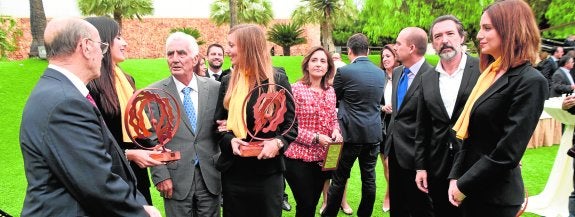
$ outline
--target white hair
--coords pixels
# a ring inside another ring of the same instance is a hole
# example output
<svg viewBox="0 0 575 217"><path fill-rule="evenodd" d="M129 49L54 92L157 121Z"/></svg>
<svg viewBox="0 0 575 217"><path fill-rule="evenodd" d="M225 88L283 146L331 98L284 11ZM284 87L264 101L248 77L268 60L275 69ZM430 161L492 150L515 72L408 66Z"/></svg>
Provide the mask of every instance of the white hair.
<svg viewBox="0 0 575 217"><path fill-rule="evenodd" d="M182 32L174 32L169 35L166 41L166 53L168 50L168 46L171 42L175 40L180 39L184 40L188 42L190 51L192 56L195 56L199 54L199 47L195 38L192 36Z"/></svg>

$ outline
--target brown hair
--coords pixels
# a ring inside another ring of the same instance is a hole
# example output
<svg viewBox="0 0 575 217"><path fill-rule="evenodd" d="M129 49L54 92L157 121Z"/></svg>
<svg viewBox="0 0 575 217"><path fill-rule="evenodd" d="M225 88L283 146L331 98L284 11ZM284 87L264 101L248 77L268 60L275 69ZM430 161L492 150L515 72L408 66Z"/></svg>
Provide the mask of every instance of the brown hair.
<svg viewBox="0 0 575 217"><path fill-rule="evenodd" d="M484 13L491 19L494 28L500 36L502 41L501 48L501 69L507 70L512 67L526 62L535 63L540 45L540 32L531 9L529 5L522 0L498 0L484 9ZM480 53L480 64L481 70L485 70L494 60L493 56Z"/></svg>
<svg viewBox="0 0 575 217"><path fill-rule="evenodd" d="M250 89L260 84L267 79L269 84L275 84L274 76L274 71L272 67L270 54L267 50L267 41L265 35L258 25L252 24L240 24L231 28L228 35L233 35L235 38L237 43L236 45L238 50L237 61L235 65L233 65L233 71L230 75L230 81L224 99L224 108L228 108L232 91L234 88L240 77L240 73L243 73L247 75ZM268 92L274 92L276 88L268 88Z"/></svg>
<svg viewBox="0 0 575 217"><path fill-rule="evenodd" d="M330 53L324 48L320 46L315 46L317 47L312 47L312 48L305 56L302 62L302 68L303 76L300 80L303 84L307 85L311 85L311 82L308 69L308 65L312 55L317 51L321 51L326 54L328 66L327 71L324 75L321 80L320 87L325 90L329 88L331 85L332 78L334 77L335 73L335 66Z"/></svg>
<svg viewBox="0 0 575 217"><path fill-rule="evenodd" d="M388 50L393 54L395 61L394 68L402 64L401 63L398 59L397 60L398 55L395 50L393 44L388 44L384 46L380 54L380 67L383 71L387 71L386 70L383 63L382 58L383 60L383 52L384 50Z"/></svg>

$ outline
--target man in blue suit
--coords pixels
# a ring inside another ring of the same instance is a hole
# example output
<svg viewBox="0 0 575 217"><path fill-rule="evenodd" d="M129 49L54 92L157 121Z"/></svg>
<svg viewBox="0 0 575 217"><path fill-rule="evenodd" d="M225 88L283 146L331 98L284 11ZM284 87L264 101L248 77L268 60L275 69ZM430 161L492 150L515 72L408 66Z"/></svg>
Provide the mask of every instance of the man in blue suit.
<svg viewBox="0 0 575 217"><path fill-rule="evenodd" d="M339 105L338 118L344 141L341 156L337 168L333 174L328 196L327 204L322 216L336 216L341 202L343 192L352 167L356 159L359 159L362 183L362 198L357 212L357 216L371 216L375 199L375 168L379 150L379 144L382 140L380 112L380 102L383 96L384 82L384 72L367 59L369 42L366 36L359 33L350 37L347 42L348 54L351 64L338 68L333 85Z"/></svg>
<svg viewBox="0 0 575 217"><path fill-rule="evenodd" d="M21 216L161 216L157 209L148 205L144 197L136 188L136 179L125 156L105 124L101 114L90 95L85 85L90 81L99 77L102 57L108 48L108 44L102 42L96 28L86 21L75 18L52 19L46 27L44 36L49 64L30 95L24 109L20 132L20 143L23 156L25 172L28 184Z"/></svg>

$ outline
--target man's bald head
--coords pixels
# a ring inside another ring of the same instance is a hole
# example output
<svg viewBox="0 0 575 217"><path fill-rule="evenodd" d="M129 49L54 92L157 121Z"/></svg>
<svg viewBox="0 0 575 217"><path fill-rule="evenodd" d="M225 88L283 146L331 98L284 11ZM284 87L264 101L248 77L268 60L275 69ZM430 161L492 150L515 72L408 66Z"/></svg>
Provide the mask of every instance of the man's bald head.
<svg viewBox="0 0 575 217"><path fill-rule="evenodd" d="M54 18L47 25L44 34L44 40L48 58L70 55L74 53L79 42L83 38L91 38L91 33L97 29L86 21L78 18Z"/></svg>
<svg viewBox="0 0 575 217"><path fill-rule="evenodd" d="M427 47L428 37L427 39L427 34L423 29L416 27L408 27L401 30L398 37L399 39L399 36L404 37L408 45L414 45L415 47L416 55L417 53L420 57L421 56L425 55Z"/></svg>

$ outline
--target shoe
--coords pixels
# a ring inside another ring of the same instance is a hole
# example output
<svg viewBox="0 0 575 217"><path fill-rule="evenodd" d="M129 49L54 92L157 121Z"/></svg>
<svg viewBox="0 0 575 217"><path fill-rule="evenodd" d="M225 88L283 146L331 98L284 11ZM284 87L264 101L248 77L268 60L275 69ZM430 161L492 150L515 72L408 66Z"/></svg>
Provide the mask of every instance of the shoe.
<svg viewBox="0 0 575 217"><path fill-rule="evenodd" d="M384 213L389 212L390 208L388 207L382 207L382 210Z"/></svg>
<svg viewBox="0 0 575 217"><path fill-rule="evenodd" d="M345 208L344 209L341 205L340 208L344 213L344 214L348 215L352 215L353 213L353 211L351 207Z"/></svg>
<svg viewBox="0 0 575 217"><path fill-rule="evenodd" d="M289 211L291 210L291 206L288 201L287 198L285 198L282 200L282 204L281 205L283 210L288 211Z"/></svg>

